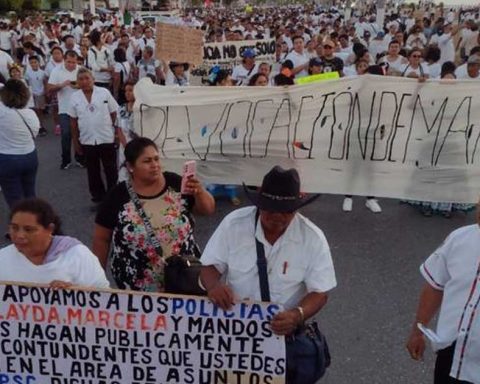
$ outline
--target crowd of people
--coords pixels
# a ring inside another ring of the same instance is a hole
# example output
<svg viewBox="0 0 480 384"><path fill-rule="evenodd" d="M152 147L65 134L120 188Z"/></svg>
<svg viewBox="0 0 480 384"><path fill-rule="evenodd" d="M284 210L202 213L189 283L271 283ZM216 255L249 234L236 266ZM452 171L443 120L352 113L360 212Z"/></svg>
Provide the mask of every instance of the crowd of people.
<svg viewBox="0 0 480 384"><path fill-rule="evenodd" d="M272 320L272 331L287 336L287 346L296 343L294 334L326 304L328 292L337 285L328 243L321 230L297 211L314 199L301 194L298 172L275 167L266 175L259 190L244 189L253 207L241 208L228 215L213 234L203 254L195 242L193 214L208 215L215 213L215 195L227 194L234 204L239 204L239 189L235 186L205 186L195 177L188 179L183 190L181 175L162 170L159 150L153 141L136 135L133 122L134 84L145 76L158 85L185 87L197 83L190 63L164 61L156 50L154 26L137 19L126 27L110 16L78 20L68 17L48 20L41 15L0 22L0 186L11 212L8 236L13 244L0 251L1 266L0 279L50 284L58 289L75 285L102 288L110 286L104 271L109 266L117 288L154 292L165 291L165 260L175 255L192 255L202 260L201 283L212 302L227 310L237 299L274 300L286 308ZM435 8L388 8L384 23L378 24L375 6L354 12L350 18L337 9L324 9L313 6L293 6L245 11L194 9L183 14L181 22L204 31L205 42L276 39L276 53L274 62L258 61L255 49L244 50L241 61L228 67L216 65L209 69L207 83L211 86L290 86L300 77L338 71L339 77L368 75L410 77L422 82L428 79L480 79L479 10L448 11ZM37 168L36 136L59 135L60 168L63 172L74 166L87 169L89 193L97 211L91 251L75 239L62 234L59 220L49 203L34 197ZM440 307L443 289L448 294L449 284L461 284L455 294L470 287L470 272L476 270L471 252L479 247L478 225L453 235L421 268L427 282L416 321L427 325ZM478 383L478 348L470 348L462 372L457 362L440 360L442 367L457 367L459 373L453 380L449 368L438 372L435 383ZM474 206L448 203L408 202L420 206L426 216L438 211L448 217L454 209L469 210ZM443 322L445 343L441 359L457 357L457 333ZM472 262L465 267L448 263L455 245L465 237L472 244L461 249ZM413 358L421 358L425 341L415 325L408 346ZM289 383L311 383L304 367L288 370ZM467 309L457 306L447 309L452 322L463 317ZM378 201L370 195L365 204L372 212L382 212ZM352 196L345 196L343 211L352 211ZM268 272L259 270L263 261L268 262ZM299 253L309 257L295 259Z"/></svg>
<svg viewBox="0 0 480 384"><path fill-rule="evenodd" d="M124 147L133 134L132 109L134 101L132 88L138 80L148 76L156 84L183 86L206 84L213 86L292 86L297 78L329 72L337 72L342 78L367 74L409 77L423 81L427 79L480 79L480 40L478 28L479 16L478 9L456 11L426 6L421 9L388 7L383 22L378 23L375 6L355 11L348 20L344 11L308 6L293 6L236 11L203 9L188 10L176 21L204 31L205 42L276 39L275 59L271 61L257 60L255 48L243 50L241 61L209 68L206 80L194 76L196 69L188 63L165 62L155 50L155 27L140 19L123 26L111 15L89 17L82 21L66 16L47 20L42 14L0 22L0 84L11 78L23 82L31 92L26 107L35 111L39 122L31 123L40 136L47 135L47 113L53 116L54 124L53 133L61 136L61 169L66 170L73 166L87 167L90 190L94 202L100 202L106 190L115 185L122 154L115 151L116 146ZM449 218L453 210L470 210L472 206L418 202L410 202L428 216L438 212ZM87 68L94 83L90 85L93 97L85 97L76 91L82 88L76 76L81 68ZM227 195L235 206L240 203L238 187L232 186L213 186L208 190L216 196ZM16 152L0 149L0 155L31 155L30 144ZM366 207L376 213L382 212L379 202L372 197L366 200ZM342 207L347 213L353 209L353 199L347 195ZM107 97L110 117L99 106L99 99ZM10 182L0 175L0 184L9 196ZM104 166L106 179L104 183L98 168L100 163ZM77 115L85 106L90 110L82 116ZM35 161L31 159L31 171L36 167ZM79 127L71 129L71 120Z"/></svg>

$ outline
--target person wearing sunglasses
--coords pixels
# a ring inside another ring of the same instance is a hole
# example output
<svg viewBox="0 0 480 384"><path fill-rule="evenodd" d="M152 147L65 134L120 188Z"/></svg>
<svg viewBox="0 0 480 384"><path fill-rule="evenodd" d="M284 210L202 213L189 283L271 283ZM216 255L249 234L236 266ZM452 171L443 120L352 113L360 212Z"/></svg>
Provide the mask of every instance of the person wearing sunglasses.
<svg viewBox="0 0 480 384"><path fill-rule="evenodd" d="M334 42L330 40L323 41L323 55L321 59L324 63L324 72L339 72L339 75L343 77L344 63L340 58L336 57L335 53L336 51L336 47Z"/></svg>
<svg viewBox="0 0 480 384"><path fill-rule="evenodd" d="M408 63L401 67L401 76L403 77L416 78L420 80L424 80L429 78L429 70L427 65L422 62L423 57L422 50L418 48L413 48L410 52L408 56Z"/></svg>

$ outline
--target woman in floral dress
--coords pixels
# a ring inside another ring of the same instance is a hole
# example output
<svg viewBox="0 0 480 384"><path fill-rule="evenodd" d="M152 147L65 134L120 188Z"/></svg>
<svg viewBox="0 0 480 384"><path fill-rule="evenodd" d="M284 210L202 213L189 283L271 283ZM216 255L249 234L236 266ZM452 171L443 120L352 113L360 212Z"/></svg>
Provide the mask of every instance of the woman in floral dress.
<svg viewBox="0 0 480 384"><path fill-rule="evenodd" d="M196 178L188 179L186 193L181 195L181 175L169 172L162 172L158 150L154 142L146 138L136 138L127 144L125 151L126 164L131 180L118 184L108 195L99 208L96 219L93 244L93 250L105 268L109 261L113 277L118 287L122 289L156 292L164 292L164 260L173 255L198 255L199 251L194 238L194 223L192 213L207 215L213 214L215 207L214 199L203 187ZM135 206L128 191L126 182L129 182L133 190L137 195L151 224L162 249L162 255L157 254L155 248L150 242L144 223Z"/></svg>

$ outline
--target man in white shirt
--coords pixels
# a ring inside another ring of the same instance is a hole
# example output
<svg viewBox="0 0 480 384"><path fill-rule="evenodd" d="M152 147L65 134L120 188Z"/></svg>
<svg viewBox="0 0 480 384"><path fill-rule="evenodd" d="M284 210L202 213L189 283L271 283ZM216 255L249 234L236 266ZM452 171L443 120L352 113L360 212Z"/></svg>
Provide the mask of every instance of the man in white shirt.
<svg viewBox="0 0 480 384"><path fill-rule="evenodd" d="M480 202L477 208L477 223L463 227L451 233L443 243L420 267L420 271L426 281L421 294L416 316L407 345L408 350L412 358L416 360L422 360L425 348L425 338L419 327L427 327L437 312L439 312L435 339L432 343L437 354L435 370L435 384L447 383L452 384L480 384L480 318L477 313L480 300L480 274L479 259L480 239Z"/></svg>
<svg viewBox="0 0 480 384"><path fill-rule="evenodd" d="M385 35L386 34L382 31L378 31L375 37L370 43L368 48L370 54L372 58L376 61L380 54L382 54L388 50L388 44L386 44L384 39Z"/></svg>
<svg viewBox="0 0 480 384"><path fill-rule="evenodd" d="M59 122L61 129L61 147L62 157L60 169L65 170L71 167L72 163L71 154L72 141L70 123L70 118L68 114L68 110L71 96L77 89L76 81L78 69L77 60L77 54L73 51L67 51L64 56L64 62L53 69L47 84L47 92L52 93L56 92L58 100L58 112ZM78 165L82 166L83 161L81 157L76 156L76 160Z"/></svg>
<svg viewBox="0 0 480 384"><path fill-rule="evenodd" d="M138 45L140 50L145 50L143 49L147 46L151 47L155 55L155 46L156 48L155 40L153 36L153 31L150 27L146 27L144 31L144 36L137 40Z"/></svg>
<svg viewBox="0 0 480 384"><path fill-rule="evenodd" d="M9 77L9 71L10 67L14 64L14 60L12 58L9 54L5 52L0 50L0 74L7 80Z"/></svg>
<svg viewBox="0 0 480 384"><path fill-rule="evenodd" d="M478 45L479 32L476 23L470 20L465 23L465 27L461 31L461 37L459 42L459 46L462 50L462 58L470 56L471 51L474 47Z"/></svg>
<svg viewBox="0 0 480 384"><path fill-rule="evenodd" d="M459 30L458 26L454 27L449 23L442 28L439 29L437 33L431 37L430 43L438 46L441 51L441 57L439 63L442 64L448 61L454 62L455 58L455 49L453 41L453 37Z"/></svg>
<svg viewBox="0 0 480 384"><path fill-rule="evenodd" d="M12 49L13 47L12 40L14 32L10 30L9 29L7 24L3 22L0 22L0 50L4 51L10 55L12 54Z"/></svg>
<svg viewBox="0 0 480 384"><path fill-rule="evenodd" d="M474 54L468 58L467 63L463 65L458 67L455 71L455 75L457 79L461 79L478 80L480 79L480 55Z"/></svg>
<svg viewBox="0 0 480 384"><path fill-rule="evenodd" d="M255 50L248 48L242 54L242 63L234 67L232 71L232 80L236 86L247 86L251 77L258 72L258 65L255 61L256 54Z"/></svg>
<svg viewBox="0 0 480 384"><path fill-rule="evenodd" d="M301 77L308 76L308 72L309 58L308 54L304 51L304 40L302 36L296 36L292 38L293 46L293 50L287 55L285 60L290 60L293 64L293 68L292 72L297 78Z"/></svg>
<svg viewBox="0 0 480 384"><path fill-rule="evenodd" d="M249 198L255 206L242 208L231 213L224 219L208 242L201 258L202 266L201 281L211 301L224 310L229 310L233 303L245 300L266 300L282 305L284 310L273 317L270 323L272 331L276 334L290 336L297 332L301 325L320 311L326 303L328 292L336 286L335 273L328 243L322 231L309 220L296 211L314 200L315 196L306 199L300 192L300 181L298 173L295 169L286 170L276 165L265 177L258 193L246 191ZM287 358L287 378L296 377ZM268 275L267 279L259 280L261 275ZM309 383L317 380L304 380Z"/></svg>
<svg viewBox="0 0 480 384"><path fill-rule="evenodd" d="M94 77L96 86L103 87L107 89L111 89L111 84L113 68L113 58L107 47L103 43L100 32L95 30L90 34L91 46L88 51L88 63Z"/></svg>
<svg viewBox="0 0 480 384"><path fill-rule="evenodd" d="M71 50L76 51L77 55L81 56L80 46L76 43L75 38L71 35L67 35L62 38L63 43L62 41L61 47L64 52Z"/></svg>
<svg viewBox="0 0 480 384"><path fill-rule="evenodd" d="M87 170L89 188L92 202L101 203L107 191L116 185L118 173L117 168L115 140L116 130L114 126L118 105L110 92L105 88L95 86L92 73L87 68L80 68L77 74L78 89L71 97L68 113L71 119L72 136L76 153L85 155L85 162ZM106 181L106 188L101 176L101 169L103 165Z"/></svg>

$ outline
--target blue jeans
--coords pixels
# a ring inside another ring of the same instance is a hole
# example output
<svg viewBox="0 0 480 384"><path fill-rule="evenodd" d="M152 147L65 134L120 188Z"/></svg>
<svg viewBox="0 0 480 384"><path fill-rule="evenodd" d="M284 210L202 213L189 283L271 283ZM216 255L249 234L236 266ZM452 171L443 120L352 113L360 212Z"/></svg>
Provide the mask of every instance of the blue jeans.
<svg viewBox="0 0 480 384"><path fill-rule="evenodd" d="M16 202L24 198L35 197L35 183L38 164L38 159L36 149L32 152L25 155L14 155L0 154L0 188L1 186L6 202L11 209Z"/></svg>

